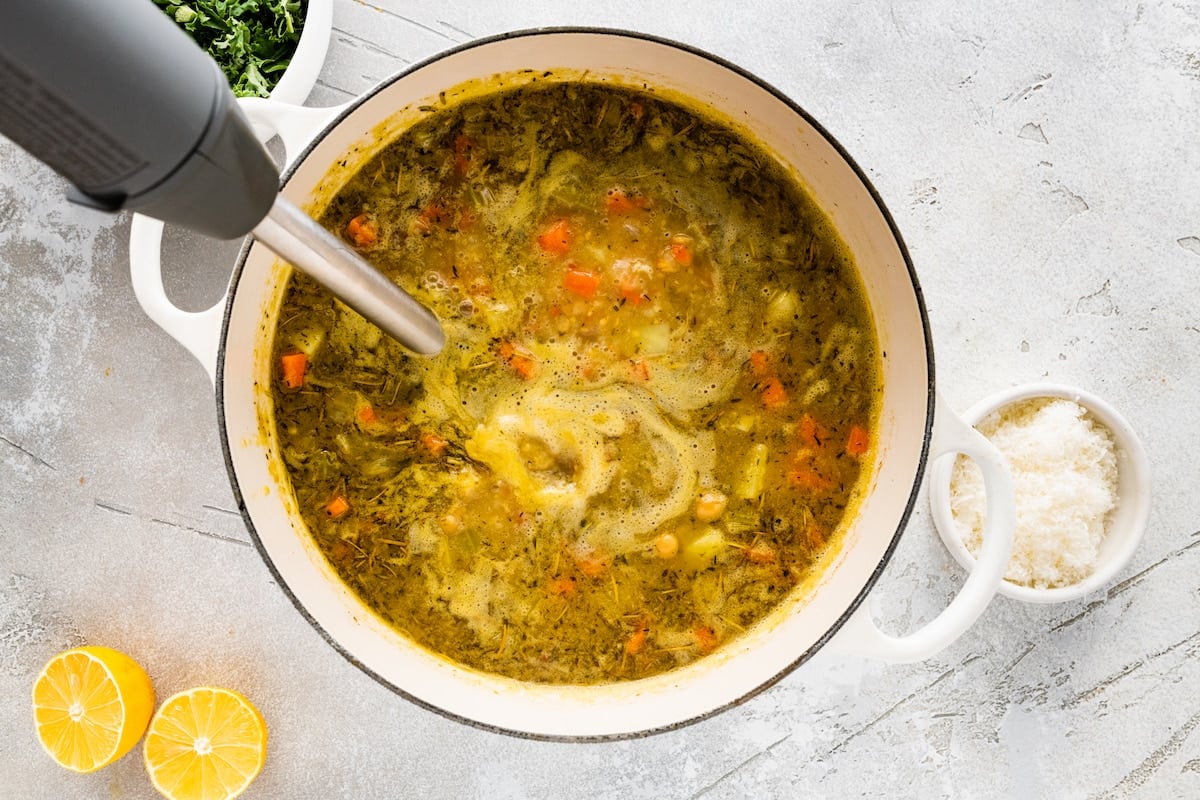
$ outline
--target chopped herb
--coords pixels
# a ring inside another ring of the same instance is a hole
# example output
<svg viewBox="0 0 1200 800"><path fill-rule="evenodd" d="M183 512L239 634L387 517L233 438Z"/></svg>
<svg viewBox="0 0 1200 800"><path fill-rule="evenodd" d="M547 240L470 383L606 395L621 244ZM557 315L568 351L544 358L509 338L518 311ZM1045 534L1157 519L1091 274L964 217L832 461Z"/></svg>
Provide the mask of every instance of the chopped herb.
<svg viewBox="0 0 1200 800"><path fill-rule="evenodd" d="M290 63L302 31L305 4L298 0L153 0L159 7L188 33L220 66L235 94L240 97L266 97L276 84Z"/></svg>

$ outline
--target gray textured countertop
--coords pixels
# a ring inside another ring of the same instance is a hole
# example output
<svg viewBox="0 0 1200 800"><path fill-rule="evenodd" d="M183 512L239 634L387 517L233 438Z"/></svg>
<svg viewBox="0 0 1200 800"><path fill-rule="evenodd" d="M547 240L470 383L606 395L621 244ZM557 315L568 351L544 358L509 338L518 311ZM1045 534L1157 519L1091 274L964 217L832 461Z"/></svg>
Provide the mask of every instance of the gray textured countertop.
<svg viewBox="0 0 1200 800"><path fill-rule="evenodd" d="M407 64L474 37L542 25L589 24L636 29L685 41L741 64L784 90L825 125L869 174L906 236L926 295L936 348L939 389L956 409L1007 385L1046 379L1091 389L1115 405L1141 434L1152 464L1155 496L1149 530L1131 565L1107 591L1064 605L1031 606L998 597L968 635L928 662L907 666L820 657L757 698L702 724L645 740L591 745L535 743L477 731L418 708L389 692L336 654L273 583L236 512L219 449L212 390L199 365L140 312L128 280L128 217L107 218L69 206L60 181L10 144L0 140L0 723L0 796L7 798L154 798L139 752L90 777L66 773L43 756L32 733L28 694L34 675L53 653L81 642L114 645L142 661L161 695L203 683L238 687L260 706L272 731L267 764L248 798L479 797L1200 797L1200 465L1200 310L1200 7L1193 3L1071 4L1057 11L1032 0L1012 0L969 15L949 0L895 7L869 2L680 4L545 2L488 4L338 0L328 61L309 105L341 104ZM875 594L892 628L910 627L935 616L964 578L932 531L923 503ZM180 304L199 309L220 297L236 248L172 233L168 238L168 289Z"/></svg>

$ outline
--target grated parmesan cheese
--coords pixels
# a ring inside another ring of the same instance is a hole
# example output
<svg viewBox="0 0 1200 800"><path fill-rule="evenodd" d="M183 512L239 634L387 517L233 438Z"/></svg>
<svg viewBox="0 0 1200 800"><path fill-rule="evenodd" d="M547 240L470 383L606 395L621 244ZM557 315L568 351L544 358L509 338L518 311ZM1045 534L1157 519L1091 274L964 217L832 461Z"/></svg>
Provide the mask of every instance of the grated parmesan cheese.
<svg viewBox="0 0 1200 800"><path fill-rule="evenodd" d="M1076 403L1060 398L1038 398L1007 405L984 418L976 427L1007 458L1014 483L1016 504L1016 525L1014 547L1005 578L1011 582L1035 588L1056 588L1079 582L1094 571L1105 532L1105 519L1117 505L1117 458L1111 432ZM977 557L981 546L986 500L981 473L971 460L959 457L951 477L951 511L967 549Z"/></svg>

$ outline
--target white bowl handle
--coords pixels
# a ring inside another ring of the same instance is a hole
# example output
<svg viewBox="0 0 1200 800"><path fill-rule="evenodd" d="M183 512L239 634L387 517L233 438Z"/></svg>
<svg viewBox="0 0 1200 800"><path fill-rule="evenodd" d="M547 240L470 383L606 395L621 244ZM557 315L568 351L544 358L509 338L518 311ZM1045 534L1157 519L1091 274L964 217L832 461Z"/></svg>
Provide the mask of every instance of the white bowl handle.
<svg viewBox="0 0 1200 800"><path fill-rule="evenodd" d="M889 635L879 629L869 609L870 597L858 608L826 648L834 654L866 656L897 663L915 662L929 658L955 641L977 620L996 593L1007 569L1012 548L1015 524L1015 503L1013 483L1005 459L991 443L954 413L938 395L934 431L929 464L939 458L961 453L973 459L982 472L987 498L986 520L979 559L955 598L937 617L915 632L899 637Z"/></svg>
<svg viewBox="0 0 1200 800"><path fill-rule="evenodd" d="M161 274L161 240L164 226L163 222L134 213L130 231L130 264L132 285L140 305L149 317L200 361L211 381L215 383L217 355L221 328L228 292L210 308L199 312L182 311L166 297ZM259 98L242 98L239 103L252 122L278 134L284 146L286 162L290 163L327 124L343 110L344 106L329 108L307 108Z"/></svg>

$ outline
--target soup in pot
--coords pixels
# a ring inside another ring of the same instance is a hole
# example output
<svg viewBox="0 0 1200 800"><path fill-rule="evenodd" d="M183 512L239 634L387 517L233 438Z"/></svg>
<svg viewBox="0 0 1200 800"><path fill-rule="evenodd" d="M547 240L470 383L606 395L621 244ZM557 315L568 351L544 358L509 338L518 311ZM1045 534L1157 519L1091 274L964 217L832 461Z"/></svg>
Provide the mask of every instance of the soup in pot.
<svg viewBox="0 0 1200 800"><path fill-rule="evenodd" d="M357 171L328 204L321 221L439 315L447 331L448 347L437 358L414 357L301 273L291 276L274 337L273 405L278 443L300 513L328 562L362 602L404 635L459 665L524 681L600 684L649 676L701 659L757 623L827 561L869 475L879 393L879 357L873 325L853 261L829 221L796 180L759 145L699 109L639 89L572 81L539 82L432 109Z"/></svg>

